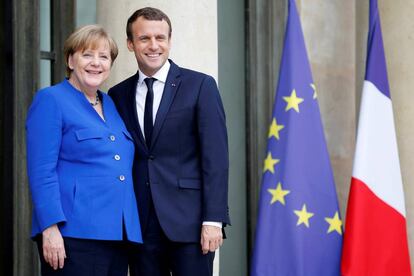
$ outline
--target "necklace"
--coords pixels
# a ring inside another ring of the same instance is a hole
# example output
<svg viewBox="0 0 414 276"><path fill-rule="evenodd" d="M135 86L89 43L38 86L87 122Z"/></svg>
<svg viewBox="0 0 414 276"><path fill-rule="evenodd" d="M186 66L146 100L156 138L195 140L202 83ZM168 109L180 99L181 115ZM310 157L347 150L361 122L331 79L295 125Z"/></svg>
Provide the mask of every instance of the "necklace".
<svg viewBox="0 0 414 276"><path fill-rule="evenodd" d="M98 105L99 103L99 97L97 93L96 96L96 97L94 102L90 102L91 105L94 106Z"/></svg>

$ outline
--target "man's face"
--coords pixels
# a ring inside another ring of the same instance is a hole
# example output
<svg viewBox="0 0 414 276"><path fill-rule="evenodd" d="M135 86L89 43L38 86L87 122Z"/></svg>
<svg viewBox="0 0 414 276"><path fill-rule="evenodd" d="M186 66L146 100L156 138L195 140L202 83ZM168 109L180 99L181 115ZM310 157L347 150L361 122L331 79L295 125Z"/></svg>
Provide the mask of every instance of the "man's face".
<svg viewBox="0 0 414 276"><path fill-rule="evenodd" d="M169 52L171 44L169 34L169 26L166 21L148 20L140 16L132 25L132 41L128 39L127 44L129 51L134 52L139 68L145 75L150 76L154 75L165 63L169 56Z"/></svg>

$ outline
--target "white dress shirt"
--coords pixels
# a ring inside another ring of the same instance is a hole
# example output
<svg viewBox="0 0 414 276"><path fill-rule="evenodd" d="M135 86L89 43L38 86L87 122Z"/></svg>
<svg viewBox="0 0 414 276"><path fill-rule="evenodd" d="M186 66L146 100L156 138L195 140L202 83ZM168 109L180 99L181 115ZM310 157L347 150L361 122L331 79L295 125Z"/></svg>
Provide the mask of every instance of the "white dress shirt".
<svg viewBox="0 0 414 276"><path fill-rule="evenodd" d="M144 120L145 102L148 89L144 80L147 78L152 77L156 79L153 84L153 91L154 95L153 100L153 125L155 122L156 116L162 97L166 81L170 67L169 60L152 76L146 76L143 72L139 70L139 76L138 83L136 89L136 107L138 119L141 131L145 139L144 126Z"/></svg>
<svg viewBox="0 0 414 276"><path fill-rule="evenodd" d="M138 83L136 89L136 96L135 94L137 115L141 131L145 139L144 126L144 120L145 102L148 89L145 82L144 83L145 78L152 77L156 79L153 84L153 91L154 95L153 100L153 124L155 123L157 111L158 111L162 97L166 81L170 67L170 62L167 60L163 66L152 76L147 76L139 69L139 76ZM204 221L202 225L209 225L218 227L222 228L222 223L218 222Z"/></svg>

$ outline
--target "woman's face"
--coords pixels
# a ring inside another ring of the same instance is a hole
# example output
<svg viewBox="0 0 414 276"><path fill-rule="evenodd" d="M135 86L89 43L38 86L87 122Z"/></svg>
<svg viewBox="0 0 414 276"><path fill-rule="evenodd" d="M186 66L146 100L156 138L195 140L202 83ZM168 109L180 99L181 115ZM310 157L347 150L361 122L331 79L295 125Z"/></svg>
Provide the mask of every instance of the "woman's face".
<svg viewBox="0 0 414 276"><path fill-rule="evenodd" d="M69 67L72 71L69 79L74 86L79 90L83 92L95 93L103 82L108 78L111 66L111 57L108 43L102 40L103 41L98 42L96 49L89 48L82 51L78 51L69 56L68 63Z"/></svg>

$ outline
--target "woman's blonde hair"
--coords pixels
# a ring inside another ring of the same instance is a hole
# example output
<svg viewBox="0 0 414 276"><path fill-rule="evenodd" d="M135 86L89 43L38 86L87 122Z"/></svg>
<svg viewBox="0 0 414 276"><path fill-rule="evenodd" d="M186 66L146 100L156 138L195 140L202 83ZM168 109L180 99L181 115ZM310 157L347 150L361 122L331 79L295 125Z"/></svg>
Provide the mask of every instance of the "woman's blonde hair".
<svg viewBox="0 0 414 276"><path fill-rule="evenodd" d="M66 73L67 77L70 77L72 71L69 67L68 63L69 57L78 51L83 51L87 49L96 49L101 41L107 42L110 50L111 62L112 65L118 54L118 48L116 43L113 39L101 26L97 25L86 25L75 30L67 39L64 44L64 55L66 66Z"/></svg>

